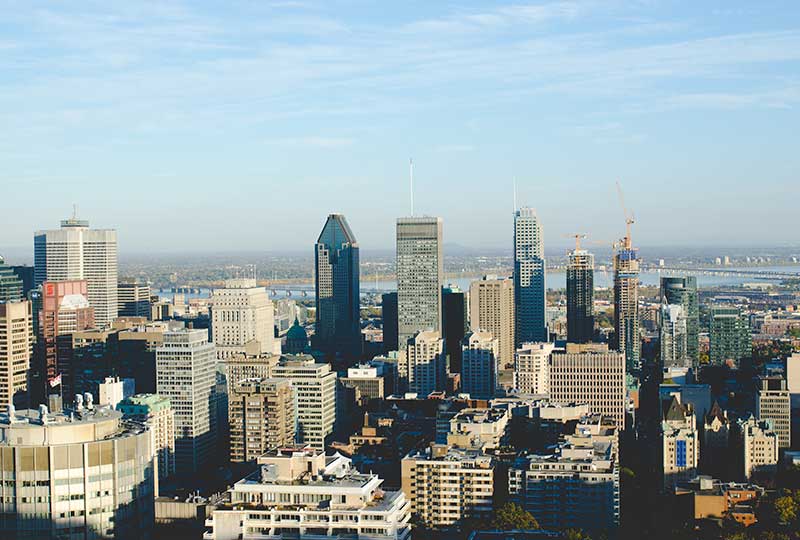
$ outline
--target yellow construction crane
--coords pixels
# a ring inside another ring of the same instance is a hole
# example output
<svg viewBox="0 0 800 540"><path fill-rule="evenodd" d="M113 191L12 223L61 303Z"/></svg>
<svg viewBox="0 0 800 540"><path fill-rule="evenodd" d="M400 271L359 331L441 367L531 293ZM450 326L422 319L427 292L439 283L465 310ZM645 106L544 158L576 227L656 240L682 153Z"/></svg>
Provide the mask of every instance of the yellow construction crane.
<svg viewBox="0 0 800 540"><path fill-rule="evenodd" d="M581 239L585 239L589 236L585 233L574 233L572 234L565 234L562 236L569 238L574 238L575 240L575 251L577 251L581 249L581 245L580 243Z"/></svg>
<svg viewBox="0 0 800 540"><path fill-rule="evenodd" d="M630 250L632 248L631 231L631 225L635 223L634 216L632 212L629 213L625 205L623 192L619 181L617 181L616 186L618 195L625 219L626 225L626 235L622 242L626 250Z"/></svg>

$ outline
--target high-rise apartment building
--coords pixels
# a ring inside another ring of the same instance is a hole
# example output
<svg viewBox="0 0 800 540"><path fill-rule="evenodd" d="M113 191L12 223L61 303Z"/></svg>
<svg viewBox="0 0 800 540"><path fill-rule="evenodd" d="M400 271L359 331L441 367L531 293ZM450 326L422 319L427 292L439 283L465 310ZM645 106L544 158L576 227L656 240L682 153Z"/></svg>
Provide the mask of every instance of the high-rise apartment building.
<svg viewBox="0 0 800 540"><path fill-rule="evenodd" d="M779 436L772 428L772 422L768 420L758 420L751 415L746 419L741 419L737 421L738 432L743 453L742 465L743 464L742 476L744 480L751 480L754 475L763 474L771 475L775 473L779 457Z"/></svg>
<svg viewBox="0 0 800 540"><path fill-rule="evenodd" d="M481 450L449 448L445 445L434 445L424 450L415 450L401 460L401 475L402 489L406 497L411 503L411 510L426 526L434 528L451 526L461 520L487 518L492 515L494 498L494 480L495 464L491 456L485 455Z"/></svg>
<svg viewBox="0 0 800 540"><path fill-rule="evenodd" d="M594 333L594 255L576 245L576 250L569 252L566 279L567 311L567 341L573 343L586 343L592 341Z"/></svg>
<svg viewBox="0 0 800 540"><path fill-rule="evenodd" d="M493 399L497 386L499 345L497 340L490 332L472 331L462 341L462 355L463 361L461 375L461 391L469 394L472 399Z"/></svg>
<svg viewBox="0 0 800 540"><path fill-rule="evenodd" d="M28 396L33 339L33 330L31 304L28 300L0 302L0 404L24 407L28 405Z"/></svg>
<svg viewBox="0 0 800 540"><path fill-rule="evenodd" d="M36 232L34 239L34 265L36 286L44 282L84 280L87 282L87 298L94 311L95 324L100 328L109 327L118 314L118 273L117 236L115 230L90 229L88 221L73 218L61 221L61 229Z"/></svg>
<svg viewBox="0 0 800 540"><path fill-rule="evenodd" d="M66 396L71 396L76 392L75 381L73 335L95 327L94 309L88 299L88 283L84 280L55 282L45 281L42 285L36 360L34 370L35 376L36 394L43 391L46 395L52 393L60 393ZM61 389L48 383L54 381L61 374Z"/></svg>
<svg viewBox="0 0 800 540"><path fill-rule="evenodd" d="M118 313L120 317L141 317L147 319L151 318L151 309L150 286L145 282L140 281L135 278L120 278L118 285Z"/></svg>
<svg viewBox="0 0 800 540"><path fill-rule="evenodd" d="M466 294L453 284L443 288L442 298L443 306L443 313L442 330L448 362L448 373L462 373L462 354L461 343L468 330L467 303Z"/></svg>
<svg viewBox="0 0 800 540"><path fill-rule="evenodd" d="M786 380L781 377L758 377L758 387L756 395L756 417L762 421L771 421L774 430L778 436L779 448L791 448L791 400Z"/></svg>
<svg viewBox="0 0 800 540"><path fill-rule="evenodd" d="M158 461L158 475L160 480L166 479L175 473L175 413L168 398L154 394L136 394L125 399L117 405L117 409L126 417L136 420L145 424L149 427L153 445Z"/></svg>
<svg viewBox="0 0 800 540"><path fill-rule="evenodd" d="M711 310L709 336L709 353L710 363L715 365L726 364L738 366L741 360L752 356L752 346L751 335L748 321L739 308L734 306L716 305Z"/></svg>
<svg viewBox="0 0 800 540"><path fill-rule="evenodd" d="M581 350L580 347L572 348L568 344L566 352L554 352L551 357L549 386L551 399L558 403L588 403L593 414L599 414L612 419L620 430L625 430L625 415L627 402L625 357L623 353L604 351L599 345L593 350Z"/></svg>
<svg viewBox="0 0 800 540"><path fill-rule="evenodd" d="M550 356L555 348L553 343L524 343L516 352L515 357L514 380L514 389L522 393L540 395L548 395L550 391Z"/></svg>
<svg viewBox="0 0 800 540"><path fill-rule="evenodd" d="M344 216L340 214L330 214L315 245L315 269L316 315L314 340L314 347L332 357L338 354L347 358L358 358L361 354L360 301L360 286L359 247L355 237Z"/></svg>
<svg viewBox="0 0 800 540"><path fill-rule="evenodd" d="M662 304L660 314L660 341L661 363L664 368L679 367L692 368L692 362L687 353L687 320L682 304Z"/></svg>
<svg viewBox="0 0 800 540"><path fill-rule="evenodd" d="M662 401L662 422L661 426L663 483L665 490L670 491L679 483L693 479L696 475L699 461L699 440L695 413L691 404L682 404L678 396L674 395L668 400Z"/></svg>
<svg viewBox="0 0 800 540"><path fill-rule="evenodd" d="M23 290L23 281L20 279L11 266L6 265L2 256L0 256L0 302L16 302L24 299Z"/></svg>
<svg viewBox="0 0 800 540"><path fill-rule="evenodd" d="M398 363L398 372L401 389L409 392L416 393L421 397L427 397L431 392L444 390L447 381L446 364L443 341L438 331L422 331L407 340L406 349L402 353Z"/></svg>
<svg viewBox="0 0 800 540"><path fill-rule="evenodd" d="M336 419L336 373L332 371L329 364L316 362L311 356L305 355L290 356L285 354L271 370L270 377L289 380L295 396L297 425L296 439L298 443L323 451L333 430Z"/></svg>
<svg viewBox="0 0 800 540"><path fill-rule="evenodd" d="M660 283L660 296L666 304L681 304L686 321L686 354L691 366L696 367L699 359L699 306L697 284L697 278L692 276L684 277L662 277Z"/></svg>
<svg viewBox="0 0 800 540"><path fill-rule="evenodd" d="M549 340L545 310L546 300L545 293L546 265L544 254L542 230L541 224L535 210L523 207L515 212L514 223L514 297L515 319L515 346L528 342L544 342Z"/></svg>
<svg viewBox="0 0 800 540"><path fill-rule="evenodd" d="M638 250L632 247L630 233L628 233L614 256L614 331L614 348L624 354L626 361L626 368L628 372L640 369L640 359L641 345L638 294L640 263L638 255Z"/></svg>
<svg viewBox="0 0 800 540"><path fill-rule="evenodd" d="M471 283L470 288L470 326L473 331L486 331L491 333L498 342L499 353L498 360L499 384L509 388L512 384L514 360L515 336L514 283L513 279L486 276L482 279Z"/></svg>
<svg viewBox="0 0 800 540"><path fill-rule="evenodd" d="M295 401L290 381L283 379L247 379L229 387L228 403L230 432L230 461L235 462L254 462L260 456L273 449L293 446L295 442Z"/></svg>
<svg viewBox="0 0 800 540"><path fill-rule="evenodd" d="M407 217L397 219L396 258L398 317L398 344L401 349L405 349L410 339L419 331L441 331L442 313L443 254L442 247L443 223L441 218L431 217Z"/></svg>
<svg viewBox="0 0 800 540"><path fill-rule="evenodd" d="M184 329L165 333L163 344L156 350L157 394L169 399L175 412L175 456L176 470L179 474L196 473L208 464L215 450L216 428L216 376L216 352L214 344L208 342L208 331L203 329Z"/></svg>
<svg viewBox="0 0 800 540"><path fill-rule="evenodd" d="M223 361L236 355L245 354L253 355L264 354L280 354L280 341L275 339L274 322L274 309L273 304L265 288L256 286L256 279L234 279L226 281L225 288L215 289L211 298L211 317L212 339L216 347L218 359Z"/></svg>

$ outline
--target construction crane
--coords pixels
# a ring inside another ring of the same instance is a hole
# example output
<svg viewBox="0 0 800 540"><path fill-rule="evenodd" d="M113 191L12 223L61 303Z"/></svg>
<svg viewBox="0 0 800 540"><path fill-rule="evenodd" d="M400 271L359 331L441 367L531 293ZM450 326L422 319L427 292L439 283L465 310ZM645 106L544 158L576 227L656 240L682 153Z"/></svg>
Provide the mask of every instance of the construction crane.
<svg viewBox="0 0 800 540"><path fill-rule="evenodd" d="M635 223L634 216L632 212L629 213L625 205L623 192L619 181L617 181L616 186L618 195L625 219L626 225L626 235L622 242L625 250L629 250L632 248L631 231L631 225Z"/></svg>
<svg viewBox="0 0 800 540"><path fill-rule="evenodd" d="M581 249L581 245L580 243L581 239L584 239L588 237L588 235L584 233L574 233L570 234L565 234L562 236L569 238L574 238L575 240L575 251L579 251Z"/></svg>

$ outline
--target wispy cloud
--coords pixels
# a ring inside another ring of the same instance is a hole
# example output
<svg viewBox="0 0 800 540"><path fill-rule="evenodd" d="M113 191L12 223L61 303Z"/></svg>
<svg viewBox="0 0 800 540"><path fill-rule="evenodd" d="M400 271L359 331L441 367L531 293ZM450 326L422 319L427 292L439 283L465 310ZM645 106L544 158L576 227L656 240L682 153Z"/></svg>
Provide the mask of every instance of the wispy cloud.
<svg viewBox="0 0 800 540"><path fill-rule="evenodd" d="M332 149L350 146L355 143L355 139L347 137L308 136L304 137L293 137L277 139L271 139L265 142L271 145L293 146L300 147L307 147L325 149Z"/></svg>

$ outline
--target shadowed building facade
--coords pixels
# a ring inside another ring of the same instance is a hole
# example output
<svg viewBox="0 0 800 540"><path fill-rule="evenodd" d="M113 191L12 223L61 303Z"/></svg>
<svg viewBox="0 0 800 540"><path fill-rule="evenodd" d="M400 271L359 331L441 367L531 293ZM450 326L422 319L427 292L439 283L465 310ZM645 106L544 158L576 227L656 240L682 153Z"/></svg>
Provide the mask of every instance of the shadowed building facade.
<svg viewBox="0 0 800 540"><path fill-rule="evenodd" d="M593 298L594 255L585 250L577 249L570 252L566 278L567 304L567 338L570 343L586 343L592 341L594 331Z"/></svg>
<svg viewBox="0 0 800 540"><path fill-rule="evenodd" d="M516 211L514 221L514 278L515 334L516 346L528 342L541 342L549 340L545 319L545 275L546 267L543 250L542 227L536 212L531 208L522 208Z"/></svg>

